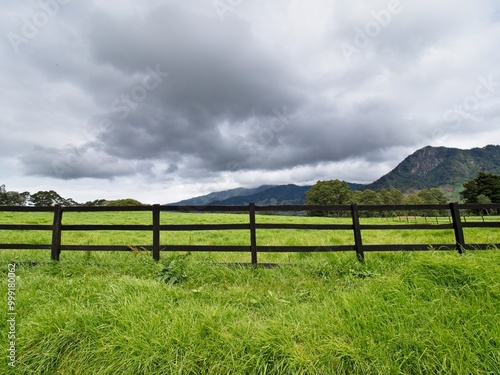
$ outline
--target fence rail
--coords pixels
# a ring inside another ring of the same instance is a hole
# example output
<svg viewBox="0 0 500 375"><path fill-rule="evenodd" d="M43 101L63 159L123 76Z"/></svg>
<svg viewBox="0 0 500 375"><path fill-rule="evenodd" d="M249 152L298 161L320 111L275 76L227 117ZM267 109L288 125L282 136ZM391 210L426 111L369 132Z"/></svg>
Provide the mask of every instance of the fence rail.
<svg viewBox="0 0 500 375"><path fill-rule="evenodd" d="M0 231L52 231L52 240L50 244L10 244L0 243L0 249L22 250L27 249L51 250L51 258L58 261L62 251L131 251L131 245L70 245L61 243L62 231L148 231L152 233L151 245L139 245L133 246L151 251L154 260L159 261L161 251L240 252L251 253L251 264L258 264L258 253L277 252L331 252L354 251L360 261L364 261L364 253L374 251L424 251L432 249L437 250L457 250L460 254L467 250L485 250L493 248L500 248L500 244L475 243L471 244L466 243L463 228L500 228L500 222L462 222L460 210L500 210L500 204L465 204L451 203L447 205L290 205L260 206L251 203L246 206L164 206L158 205L126 207L63 207L59 205L52 207L26 207L0 206L0 212L46 212L53 213L53 225L15 224L0 224ZM353 232L353 245L312 246L258 246L257 241L257 229L293 229L333 231L338 230L348 230ZM454 230L455 244L363 244L362 232L368 230ZM184 245L162 244L160 240L160 232L185 231L194 231L249 230L249 246L198 245ZM451 223L443 224L360 224L360 212L365 211L423 211L430 210L448 211ZM326 211L344 213L348 212L352 220L352 224L280 224L256 223L256 212L287 212L289 211ZM152 216L152 225L63 224L63 212L112 212L150 212ZM249 222L242 224L161 224L161 212L244 212L248 214Z"/></svg>

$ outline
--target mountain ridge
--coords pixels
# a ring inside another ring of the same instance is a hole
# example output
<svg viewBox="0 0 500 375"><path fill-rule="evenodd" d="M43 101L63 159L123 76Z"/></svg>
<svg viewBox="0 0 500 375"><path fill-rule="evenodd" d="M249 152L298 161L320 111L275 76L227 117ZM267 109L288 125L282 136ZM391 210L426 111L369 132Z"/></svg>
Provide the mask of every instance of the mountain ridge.
<svg viewBox="0 0 500 375"><path fill-rule="evenodd" d="M251 195L275 186L277 185L262 185L255 188L246 188L240 187L232 189L217 192L213 192L206 195L199 196L187 199L175 203L171 203L168 205L207 205L215 201L222 201L237 196L241 196Z"/></svg>
<svg viewBox="0 0 500 375"><path fill-rule="evenodd" d="M396 188L404 193L409 193L424 189L439 188L450 197L458 198L458 191L462 184L475 178L479 172L485 172L500 174L500 145L488 145L482 148L478 147L466 150L457 148L427 146L417 150L405 158L392 170L370 184L364 184L348 183L352 190L375 190ZM283 185L264 185L254 188L237 188L209 194L180 201L168 205L246 205L252 202L261 205L305 204L306 193L313 185L306 185L300 186L292 183Z"/></svg>
<svg viewBox="0 0 500 375"><path fill-rule="evenodd" d="M500 175L500 146L489 145L482 148L474 148L467 150L456 148L426 146L408 156L391 171L370 184L365 187L373 190L397 188L403 192L447 186L454 186L475 178L479 172L488 172Z"/></svg>

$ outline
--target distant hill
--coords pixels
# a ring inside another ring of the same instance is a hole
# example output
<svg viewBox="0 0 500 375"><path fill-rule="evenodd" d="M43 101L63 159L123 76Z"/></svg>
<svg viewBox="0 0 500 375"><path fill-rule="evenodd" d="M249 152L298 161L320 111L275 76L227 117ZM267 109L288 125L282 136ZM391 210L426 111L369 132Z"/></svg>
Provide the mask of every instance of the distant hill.
<svg viewBox="0 0 500 375"><path fill-rule="evenodd" d="M306 192L312 187L311 185L301 186L293 184L285 185L263 185L253 189L239 188L218 192L211 193L206 195L184 200L174 203L168 205L246 205L249 203L254 203L258 205L273 205L296 204L305 204ZM362 189L365 185L349 183L352 190Z"/></svg>
<svg viewBox="0 0 500 375"><path fill-rule="evenodd" d="M453 148L427 146L416 151L407 157L393 170L372 183L367 185L349 183L352 190L361 190L370 189L375 190L396 188L404 193L425 189L439 188L450 198L458 199L458 193L464 182L474 179L480 171L500 174L500 146L489 145L482 148L475 148L468 150ZM209 194L174 203L170 205L246 205L251 202L262 205L304 204L307 192L312 186L300 186L293 184L285 185L265 185L250 189L244 188L238 188ZM333 175L331 179L337 178Z"/></svg>
<svg viewBox="0 0 500 375"><path fill-rule="evenodd" d="M213 202L218 201L223 201L230 198L238 196L242 197L255 194L270 188L274 187L274 185L263 185L256 188L242 188L242 187L213 193L184 200L175 203L171 203L168 205L207 205Z"/></svg>
<svg viewBox="0 0 500 375"><path fill-rule="evenodd" d="M489 145L482 148L476 148L465 150L455 148L437 147L428 146L418 150L406 158L394 169L366 187L373 190L396 188L404 192L433 188L460 187L463 183L476 177L480 171L500 174L500 146Z"/></svg>
<svg viewBox="0 0 500 375"><path fill-rule="evenodd" d="M258 205L273 205L296 204L304 204L306 195L305 194L312 186L299 186L292 184L282 185L271 187L251 195L241 196L237 196L219 201L214 201L209 205L246 205L250 203L254 203Z"/></svg>

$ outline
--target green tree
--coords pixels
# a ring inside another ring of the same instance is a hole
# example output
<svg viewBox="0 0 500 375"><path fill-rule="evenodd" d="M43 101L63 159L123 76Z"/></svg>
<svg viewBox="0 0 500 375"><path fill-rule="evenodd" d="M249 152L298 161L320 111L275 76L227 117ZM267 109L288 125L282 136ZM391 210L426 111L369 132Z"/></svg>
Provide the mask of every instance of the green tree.
<svg viewBox="0 0 500 375"><path fill-rule="evenodd" d="M423 204L434 205L438 205L443 199L443 197L445 201L446 199L438 189L426 190L428 189L422 189L417 195L422 199L423 203ZM425 210L420 213L426 216L437 216L439 215L439 211L437 210Z"/></svg>
<svg viewBox="0 0 500 375"><path fill-rule="evenodd" d="M48 191L39 191L36 193L32 194L31 199L31 201L33 205L38 207L43 206L52 206L56 204L61 204L64 202L64 198L62 198L59 194L52 190Z"/></svg>
<svg viewBox="0 0 500 375"><path fill-rule="evenodd" d="M404 195L398 189L394 188L393 188L389 191L384 188L382 188L379 193L380 193L380 198L383 204L388 205L397 205L402 204L404 199ZM397 214L399 214L399 212L391 211L384 211L383 214L385 216L393 216Z"/></svg>
<svg viewBox="0 0 500 375"><path fill-rule="evenodd" d="M488 204L492 203L490 198L483 194L481 194L477 196L477 203L482 204ZM490 215L492 212L492 210L484 208L483 210L482 208L482 214L485 215ZM481 212L479 211L473 210L475 214L479 214Z"/></svg>
<svg viewBox="0 0 500 375"><path fill-rule="evenodd" d="M425 204L437 204L439 203L437 198L436 197L430 190L424 189L417 194L422 200L424 205Z"/></svg>
<svg viewBox="0 0 500 375"><path fill-rule="evenodd" d="M404 204L411 205L418 205L425 204L424 200L417 194L410 194L404 198ZM407 212L410 215L418 215L421 213L417 210L411 210Z"/></svg>
<svg viewBox="0 0 500 375"><path fill-rule="evenodd" d="M105 206L107 201L104 199L99 199L97 200L91 201L87 201L87 202L83 204L83 206L88 207L88 206L92 207L99 206Z"/></svg>
<svg viewBox="0 0 500 375"><path fill-rule="evenodd" d="M108 201L107 200L105 206L139 206L143 205L142 203L134 199L128 198L124 199L123 199Z"/></svg>
<svg viewBox="0 0 500 375"><path fill-rule="evenodd" d="M48 191L40 191L32 195L31 195L30 199L31 203L35 206L52 206L57 204L65 206L78 206L79 204L70 198L66 199L61 196L56 192L52 190Z"/></svg>
<svg viewBox="0 0 500 375"><path fill-rule="evenodd" d="M382 204L382 200L380 194L372 190L368 189L362 192L362 199L361 204L369 205L373 205Z"/></svg>
<svg viewBox="0 0 500 375"><path fill-rule="evenodd" d="M492 203L490 198L483 194L481 194L477 196L477 203L482 204L488 204Z"/></svg>
<svg viewBox="0 0 500 375"><path fill-rule="evenodd" d="M361 204L368 205L375 205L382 204L382 201L381 194L372 190L368 189L367 189L362 192L361 200ZM372 217L381 215L379 211L365 211L362 216L365 216Z"/></svg>
<svg viewBox="0 0 500 375"><path fill-rule="evenodd" d="M323 181L318 181L311 189L306 192L306 204L311 205L333 205L350 203L351 199L351 191L347 182L336 179L337 180ZM331 211L315 210L313 211L308 211L308 214L312 216L330 216L335 213Z"/></svg>
<svg viewBox="0 0 500 375"><path fill-rule="evenodd" d="M437 188L434 188L430 189L430 191L433 195L439 204L445 204L449 201L448 200L444 194L443 195L442 191Z"/></svg>
<svg viewBox="0 0 500 375"><path fill-rule="evenodd" d="M467 182L463 185L464 189L460 194L465 203L478 203L478 196L483 195L489 198L492 203L500 203L500 176L489 173L480 172L477 177L473 180Z"/></svg>
<svg viewBox="0 0 500 375"><path fill-rule="evenodd" d="M389 203L388 203L390 199L389 192L386 188L382 188L379 190L380 198L383 204L391 204Z"/></svg>
<svg viewBox="0 0 500 375"><path fill-rule="evenodd" d="M389 191L388 196L388 200L386 203L384 200L384 203L393 205L402 204L404 200L404 196L402 192L399 190L395 188L393 188Z"/></svg>
<svg viewBox="0 0 500 375"><path fill-rule="evenodd" d="M7 191L5 185L0 185L0 205L7 206L24 206L28 203L30 196L30 192L25 192L21 193L14 191Z"/></svg>
<svg viewBox="0 0 500 375"><path fill-rule="evenodd" d="M362 200L363 192L359 190L354 190L356 191L352 191L351 195L351 199L350 202L352 203L361 204Z"/></svg>

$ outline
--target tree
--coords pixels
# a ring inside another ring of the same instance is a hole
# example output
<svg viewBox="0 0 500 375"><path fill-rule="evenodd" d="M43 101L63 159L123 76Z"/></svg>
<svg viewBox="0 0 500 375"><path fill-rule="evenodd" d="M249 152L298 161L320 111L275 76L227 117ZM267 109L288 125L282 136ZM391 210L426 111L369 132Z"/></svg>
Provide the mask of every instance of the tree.
<svg viewBox="0 0 500 375"><path fill-rule="evenodd" d="M92 201L89 201L83 204L83 206L139 206L144 205L144 204L137 200L130 198L125 198L127 199L110 200L110 201L103 199L96 200Z"/></svg>
<svg viewBox="0 0 500 375"><path fill-rule="evenodd" d="M500 176L489 173L480 172L477 177L473 180L467 182L463 185L464 189L460 194L465 203L478 203L478 196L483 195L489 198L492 203L500 203Z"/></svg>
<svg viewBox="0 0 500 375"><path fill-rule="evenodd" d="M439 203L437 198L436 197L430 190L424 189L417 194L422 200L424 205L425 204L437 204Z"/></svg>
<svg viewBox="0 0 500 375"><path fill-rule="evenodd" d="M361 204L368 205L374 205L381 204L382 202L381 194L370 189L367 189L362 192L361 200ZM380 215L380 212L376 211L365 211L366 216L370 216L371 217Z"/></svg>
<svg viewBox="0 0 500 375"><path fill-rule="evenodd" d="M361 204L362 200L363 192L360 190L356 190L351 192L351 198L350 202L352 203Z"/></svg>
<svg viewBox="0 0 500 375"><path fill-rule="evenodd" d="M411 194L404 198L404 204L409 205L420 205L425 203L424 201L419 195L415 194ZM417 215L420 213L416 210L412 210L407 213L410 215Z"/></svg>
<svg viewBox="0 0 500 375"><path fill-rule="evenodd" d="M29 192L25 192L21 193L14 191L7 191L4 185L0 185L0 205L7 206L24 206L28 203L30 195Z"/></svg>
<svg viewBox="0 0 500 375"><path fill-rule="evenodd" d="M143 205L142 203L134 199L128 198L124 199L123 199L108 201L107 200L105 206L139 206Z"/></svg>
<svg viewBox="0 0 500 375"><path fill-rule="evenodd" d="M384 188L382 188L379 193L382 204L389 205L398 205L403 203L404 196L402 192L395 188L393 188L389 191ZM398 212L392 211L384 211L384 215L387 216L393 216L397 214L398 214Z"/></svg>
<svg viewBox="0 0 500 375"><path fill-rule="evenodd" d="M442 191L437 188L434 188L430 189L430 191L433 195L439 204L445 204L449 201L448 200L444 194L443 195Z"/></svg>
<svg viewBox="0 0 500 375"><path fill-rule="evenodd" d="M361 204L370 205L374 205L381 204L382 200L380 194L372 190L368 189L367 189L362 192L362 195Z"/></svg>
<svg viewBox="0 0 500 375"><path fill-rule="evenodd" d="M481 194L477 196L477 203L482 204L488 204L492 203L490 198L483 194Z"/></svg>
<svg viewBox="0 0 500 375"><path fill-rule="evenodd" d="M306 204L311 205L333 205L350 203L351 197L351 191L347 182L336 179L337 180L323 181L318 181L311 189L306 192ZM333 215L333 211L314 210L307 213L312 216L329 216Z"/></svg>
<svg viewBox="0 0 500 375"><path fill-rule="evenodd" d="M399 190L395 188L394 188L390 190L389 194L390 200L389 204L402 204L404 200L404 196L402 192Z"/></svg>
<svg viewBox="0 0 500 375"><path fill-rule="evenodd" d="M423 200L423 204L434 205L442 204L446 202L446 197L442 194L440 190L436 188L429 190L425 189L421 190L417 195ZM420 213L426 216L437 216L441 214L439 210L425 210Z"/></svg>
<svg viewBox="0 0 500 375"><path fill-rule="evenodd" d="M66 200L62 197L56 192L52 190L48 191L40 191L32 195L31 196L31 201L33 205L38 207L43 206L52 206L57 204L64 205Z"/></svg>
<svg viewBox="0 0 500 375"><path fill-rule="evenodd" d="M99 199L97 200L92 201L88 201L82 205L86 207L88 206L92 207L99 206L105 206L107 201L104 199Z"/></svg>

